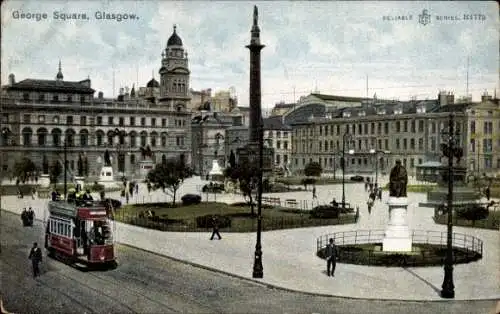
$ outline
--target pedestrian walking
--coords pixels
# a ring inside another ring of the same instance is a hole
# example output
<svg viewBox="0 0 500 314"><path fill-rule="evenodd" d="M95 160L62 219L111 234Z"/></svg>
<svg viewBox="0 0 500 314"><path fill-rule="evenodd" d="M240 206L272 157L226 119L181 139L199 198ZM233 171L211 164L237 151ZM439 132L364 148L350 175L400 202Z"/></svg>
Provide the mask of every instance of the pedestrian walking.
<svg viewBox="0 0 500 314"><path fill-rule="evenodd" d="M488 186L485 190L485 195L488 201L490 200L490 189Z"/></svg>
<svg viewBox="0 0 500 314"><path fill-rule="evenodd" d="M317 199L316 191L316 187L314 186L312 191L313 199Z"/></svg>
<svg viewBox="0 0 500 314"><path fill-rule="evenodd" d="M327 266L327 275L330 276L334 277L334 274L336 266L337 252L337 248L334 242L334 238L329 238L329 243L326 248L326 252Z"/></svg>
<svg viewBox="0 0 500 314"><path fill-rule="evenodd" d="M382 189L380 188L378 188L377 192L378 198L381 202L382 199Z"/></svg>
<svg viewBox="0 0 500 314"><path fill-rule="evenodd" d="M30 252L29 257L29 258L32 262L33 273L33 277L35 277L39 276L40 272L39 267L39 263L42 262L42 252L40 248L38 246L36 242L35 242Z"/></svg>
<svg viewBox="0 0 500 314"><path fill-rule="evenodd" d="M212 219L212 223L213 231L210 240L213 240L215 235L217 235L219 241L221 238L221 236L219 232L219 222L217 217L215 216L213 216Z"/></svg>

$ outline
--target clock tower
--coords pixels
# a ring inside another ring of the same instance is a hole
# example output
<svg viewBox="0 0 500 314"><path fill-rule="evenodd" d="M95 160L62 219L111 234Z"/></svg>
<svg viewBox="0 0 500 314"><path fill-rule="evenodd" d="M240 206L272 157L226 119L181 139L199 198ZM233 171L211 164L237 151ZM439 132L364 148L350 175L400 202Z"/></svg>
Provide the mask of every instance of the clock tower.
<svg viewBox="0 0 500 314"><path fill-rule="evenodd" d="M188 66L188 54L184 50L182 41L176 32L176 28L175 24L173 28L173 33L168 40L166 48L162 53L162 63L159 71L160 77L160 102L172 106L173 109L179 110L181 105L185 109L190 99L189 92L189 82L190 72Z"/></svg>

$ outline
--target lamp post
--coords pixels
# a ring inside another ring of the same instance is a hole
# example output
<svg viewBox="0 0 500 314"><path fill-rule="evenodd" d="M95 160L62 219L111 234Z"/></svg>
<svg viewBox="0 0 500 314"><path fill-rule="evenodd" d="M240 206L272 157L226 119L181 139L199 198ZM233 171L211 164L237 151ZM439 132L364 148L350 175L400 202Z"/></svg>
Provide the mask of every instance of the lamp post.
<svg viewBox="0 0 500 314"><path fill-rule="evenodd" d="M264 144L263 135L263 122L260 118L259 136L258 141L259 155L258 188L258 199L257 236L257 240L255 254L253 270L253 278L263 278L262 250L261 241L262 217L262 205L263 183L263 148Z"/></svg>
<svg viewBox="0 0 500 314"><path fill-rule="evenodd" d="M454 117L453 113L450 113L449 120L448 131L442 131L442 135L447 137L447 144L442 144L441 146L443 153L448 159L448 186L447 209L447 246L444 270L444 278L441 293L441 297L446 298L454 298L455 296L453 278L453 249L452 245L453 235L453 224L452 220L453 208L453 183L454 179L453 170L453 158L457 158L457 163L462 156L463 151L457 144L457 136L459 132L454 130Z"/></svg>
<svg viewBox="0 0 500 314"><path fill-rule="evenodd" d="M374 155L375 159L375 180L374 184L377 185L378 185L378 166L380 161L378 157L380 155L378 154L383 154L390 153L389 151L385 151L381 150L370 149L370 154Z"/></svg>
<svg viewBox="0 0 500 314"><path fill-rule="evenodd" d="M63 146L64 158L64 199L67 200L67 166L68 162L67 157L67 133L64 138Z"/></svg>
<svg viewBox="0 0 500 314"><path fill-rule="evenodd" d="M342 170L342 208L345 208L345 164L346 164L345 160L346 142L352 138L351 133L350 135L347 131L343 136L342 147L343 145L342 154L342 158L341 162ZM355 151L350 149L348 153L352 155Z"/></svg>

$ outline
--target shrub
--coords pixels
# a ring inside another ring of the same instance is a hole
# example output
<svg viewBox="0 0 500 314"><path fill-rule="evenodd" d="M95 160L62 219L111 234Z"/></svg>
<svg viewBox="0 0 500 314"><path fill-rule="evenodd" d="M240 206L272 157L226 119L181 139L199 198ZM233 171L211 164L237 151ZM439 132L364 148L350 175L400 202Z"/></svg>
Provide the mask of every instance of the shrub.
<svg viewBox="0 0 500 314"><path fill-rule="evenodd" d="M108 207L111 202L111 206L116 210L120 208L122 204L119 200L107 198L103 201L105 202L105 206Z"/></svg>
<svg viewBox="0 0 500 314"><path fill-rule="evenodd" d="M311 185L315 183L316 181L316 179L312 178L305 178L301 180L301 184L304 185Z"/></svg>
<svg viewBox="0 0 500 314"><path fill-rule="evenodd" d="M211 228L213 227L212 223L212 219L215 215L203 215L205 216L200 216L196 217L196 224L198 228ZM218 216L217 215L218 219L219 228L226 228L231 227L231 220L229 217L225 216Z"/></svg>
<svg viewBox="0 0 500 314"><path fill-rule="evenodd" d="M365 179L361 176L358 175L350 177L351 182L352 181L359 182L363 182L364 180Z"/></svg>
<svg viewBox="0 0 500 314"><path fill-rule="evenodd" d="M339 216L340 208L329 205L321 205L315 207L311 210L310 214L312 218L338 218Z"/></svg>
<svg viewBox="0 0 500 314"><path fill-rule="evenodd" d="M207 193L220 193L224 191L225 191L225 187L223 183L213 183L209 184L205 184L202 188L202 192Z"/></svg>
<svg viewBox="0 0 500 314"><path fill-rule="evenodd" d="M104 185L96 183L95 183L90 187L92 188L90 188L92 192L100 192L105 190L105 189Z"/></svg>
<svg viewBox="0 0 500 314"><path fill-rule="evenodd" d="M474 220L480 220L485 219L487 218L489 214L489 210L487 208L480 206L470 206L463 210L457 210L457 216L464 219L476 221Z"/></svg>
<svg viewBox="0 0 500 314"><path fill-rule="evenodd" d="M202 199L200 195L192 194L184 194L181 199L183 205L188 206L186 205L200 204Z"/></svg>

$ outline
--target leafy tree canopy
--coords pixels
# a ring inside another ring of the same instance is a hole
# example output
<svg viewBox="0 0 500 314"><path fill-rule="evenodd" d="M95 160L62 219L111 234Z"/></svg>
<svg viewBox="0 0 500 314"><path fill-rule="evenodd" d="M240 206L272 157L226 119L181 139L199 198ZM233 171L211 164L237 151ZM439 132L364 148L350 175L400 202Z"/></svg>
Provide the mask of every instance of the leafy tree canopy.
<svg viewBox="0 0 500 314"><path fill-rule="evenodd" d="M323 170L321 166L318 162L311 162L307 164L304 169L304 173L306 176L310 176L319 177L321 174Z"/></svg>
<svg viewBox="0 0 500 314"><path fill-rule="evenodd" d="M171 159L164 162L160 163L155 166L155 168L150 171L147 176L147 180L151 183L154 189L160 189L168 195L172 195L173 199L173 204L175 204L176 198L176 194L178 190L183 183L185 179L192 176L192 170L186 165L182 159Z"/></svg>
<svg viewBox="0 0 500 314"><path fill-rule="evenodd" d="M37 168L33 161L28 158L25 157L21 159L22 160L16 162L14 166L14 176L20 179L20 181L25 182L28 177L31 174L37 170Z"/></svg>

